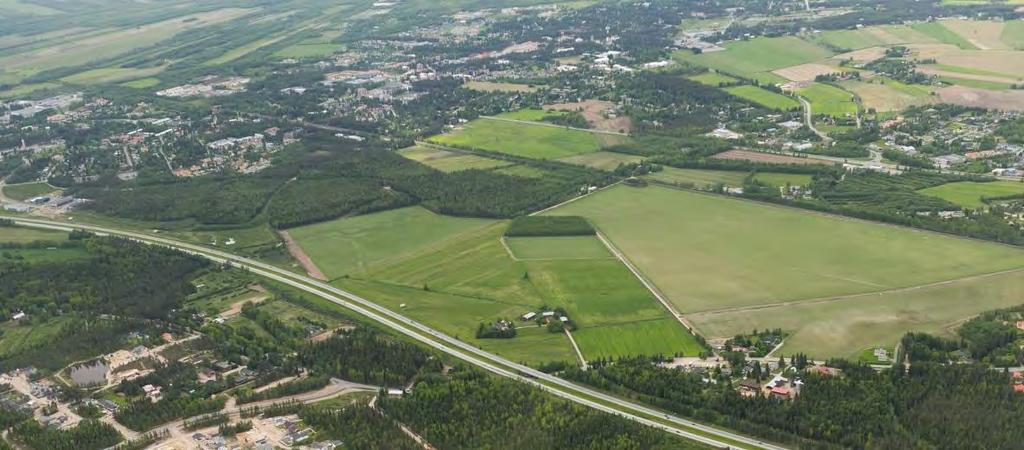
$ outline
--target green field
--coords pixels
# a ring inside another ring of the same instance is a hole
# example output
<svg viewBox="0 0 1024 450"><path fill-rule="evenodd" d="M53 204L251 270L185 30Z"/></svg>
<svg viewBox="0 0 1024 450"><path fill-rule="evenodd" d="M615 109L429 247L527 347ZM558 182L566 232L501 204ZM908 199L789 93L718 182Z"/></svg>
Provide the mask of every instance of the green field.
<svg viewBox="0 0 1024 450"><path fill-rule="evenodd" d="M856 50L871 47L888 45L893 43L880 37L866 30L831 30L822 32L808 39L814 42L820 42L839 49L852 50Z"/></svg>
<svg viewBox="0 0 1024 450"><path fill-rule="evenodd" d="M599 326L579 330L573 334L578 345L589 360L599 357L614 358L634 354L672 356L680 353L690 356L699 354L702 349L688 332L676 320L669 318L621 324ZM685 343L681 348L678 343Z"/></svg>
<svg viewBox="0 0 1024 450"><path fill-rule="evenodd" d="M444 172L453 172L471 169L490 169L512 165L511 162L469 154L443 150L426 146L415 146L399 151L400 155Z"/></svg>
<svg viewBox="0 0 1024 450"><path fill-rule="evenodd" d="M1004 181L996 181L992 182L962 182L950 183L918 191L924 194L934 196L965 207L976 208L982 208L986 205L981 201L981 197L995 197L1024 194L1024 184L1018 182Z"/></svg>
<svg viewBox="0 0 1024 450"><path fill-rule="evenodd" d="M1004 27L1001 37L1001 40L1013 49L1024 50L1024 20L1015 20L1011 21L1006 21Z"/></svg>
<svg viewBox="0 0 1024 450"><path fill-rule="evenodd" d="M736 86L723 89L736 97L742 98L771 109L782 110L790 110L800 108L800 103L796 100L790 97L767 90L759 87L748 85Z"/></svg>
<svg viewBox="0 0 1024 450"><path fill-rule="evenodd" d="M538 125L490 119L478 119L464 125L451 133L432 137L427 140L443 145L461 146L537 159L554 159L599 151L601 146L594 134L584 131L544 125Z"/></svg>
<svg viewBox="0 0 1024 450"><path fill-rule="evenodd" d="M925 22L911 25L912 29L937 40L940 42L953 45L965 50L978 50L978 48L974 45L958 34L946 27L941 22Z"/></svg>
<svg viewBox="0 0 1024 450"><path fill-rule="evenodd" d="M801 351L820 357L853 354L869 345L892 343L907 330L934 330L977 312L1021 302L1017 293L1024 280L1019 274L994 276L991 283L973 276L1024 268L1024 251L1009 247L717 196L659 187L635 188L620 186L560 207L549 214L581 215L593 221L700 330L710 337L725 337L757 328L780 327L795 334L786 344L787 353ZM991 291L996 294L984 298L978 293Z"/></svg>
<svg viewBox="0 0 1024 450"><path fill-rule="evenodd" d="M556 117L562 115L561 112L538 109L527 108L495 115L495 117L514 120L537 121L539 122L548 117Z"/></svg>
<svg viewBox="0 0 1024 450"><path fill-rule="evenodd" d="M818 83L812 83L810 86L796 90L797 94L805 98L810 102L813 113L817 115L826 115L838 117L851 116L856 114L858 110L858 106L854 99L853 95L841 89L828 84Z"/></svg>
<svg viewBox="0 0 1024 450"><path fill-rule="evenodd" d="M144 89L152 87L159 85L161 81L156 78L143 78L141 79L135 80L123 83L122 82L122 86L137 89Z"/></svg>
<svg viewBox="0 0 1024 450"><path fill-rule="evenodd" d="M561 158L560 161L589 167L609 171L616 169L621 164L626 164L639 163L645 159L641 156L604 151L597 152Z"/></svg>
<svg viewBox="0 0 1024 450"><path fill-rule="evenodd" d="M517 260L544 260L613 258L613 256L601 242L594 236L554 236L550 237L509 237L504 239L506 245Z"/></svg>
<svg viewBox="0 0 1024 450"><path fill-rule="evenodd" d="M324 222L288 230L292 236L326 275L332 278L362 272L372 265L383 263L408 253L437 246L466 232L493 224L492 220L458 218L439 215L420 207L409 207L400 209Z"/></svg>
<svg viewBox="0 0 1024 450"><path fill-rule="evenodd" d="M990 81L969 79L945 76L938 77L940 82L956 85L968 87L992 90L1007 90L1012 87L1010 83L1005 83Z"/></svg>
<svg viewBox="0 0 1024 450"><path fill-rule="evenodd" d="M283 59L290 58L300 59L303 58L317 58L329 56L344 49L344 45L325 43L299 43L277 51L273 56Z"/></svg>
<svg viewBox="0 0 1024 450"><path fill-rule="evenodd" d="M715 72L708 71L704 73L688 77L688 79L704 84L717 87L724 83L733 83L739 80L738 79Z"/></svg>
<svg viewBox="0 0 1024 450"><path fill-rule="evenodd" d="M374 266L357 280L343 279L336 281L345 285L358 281L365 285L386 286L407 293L400 297L407 305L405 312L422 314L419 319L464 336L472 331L480 321L503 317L514 318L543 306L564 308L578 325L589 348L583 352L588 359L617 352L619 356L656 352L695 354L696 342L680 325L675 340L664 340L652 348L652 343L641 340L643 333L633 330L637 340L618 339L617 347L608 347L605 343L615 342L614 337L601 337L601 330L613 331L616 327L672 317L616 258L611 257L596 238L513 238L508 241L518 256L532 259L515 260L500 240L506 226L498 224L464 234L440 247L420 250L401 259ZM516 348L522 345L519 337L498 345L492 340L475 341L486 346L500 345ZM446 302L438 300L420 306L420 293L429 298L446 297L451 299ZM525 348L513 351L521 355ZM674 350L670 352L663 351L667 346Z"/></svg>
<svg viewBox="0 0 1024 450"><path fill-rule="evenodd" d="M722 184L732 187L741 187L748 176L749 172L693 169L682 169L670 167L664 167L661 171L652 173L646 177L660 182L702 188ZM803 174L769 173L759 173L754 176L756 180L775 186L784 186L788 183L792 185L807 185L811 180L811 176Z"/></svg>
<svg viewBox="0 0 1024 450"><path fill-rule="evenodd" d="M64 232L56 231L17 227L0 227L0 243L27 243L37 241L62 241L67 240L68 234Z"/></svg>
<svg viewBox="0 0 1024 450"><path fill-rule="evenodd" d="M812 62L832 56L834 53L827 49L793 36L773 38L757 38L749 40L729 42L724 45L726 50L722 51L698 54L687 51L678 52L674 55L681 61L711 68L731 74L747 76L791 66Z"/></svg>
<svg viewBox="0 0 1024 450"><path fill-rule="evenodd" d="M21 184L7 185L3 186L3 192L6 196L16 200L25 200L51 193L59 189L44 182L22 183Z"/></svg>
<svg viewBox="0 0 1024 450"><path fill-rule="evenodd" d="M1024 252L1008 247L819 214L718 196L662 187L637 188L615 187L556 209L549 214L585 216L610 238L684 312L708 311L901 288L1024 266Z"/></svg>

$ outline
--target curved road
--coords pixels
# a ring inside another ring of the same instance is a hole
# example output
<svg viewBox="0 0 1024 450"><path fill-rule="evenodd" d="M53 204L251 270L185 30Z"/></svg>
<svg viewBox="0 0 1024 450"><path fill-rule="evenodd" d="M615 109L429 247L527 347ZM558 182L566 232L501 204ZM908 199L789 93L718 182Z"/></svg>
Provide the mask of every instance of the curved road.
<svg viewBox="0 0 1024 450"><path fill-rule="evenodd" d="M559 397L608 413L618 415L661 430L718 448L748 448L780 450L785 448L773 444L674 416L646 406L625 400L573 383L490 353L442 333L356 295L327 284L265 263L197 245L142 233L95 226L0 215L0 219L9 219L22 226L69 231L75 229L125 238L148 244L164 246L199 256L220 264L229 264L318 296L362 315L438 350L502 376L530 384Z"/></svg>

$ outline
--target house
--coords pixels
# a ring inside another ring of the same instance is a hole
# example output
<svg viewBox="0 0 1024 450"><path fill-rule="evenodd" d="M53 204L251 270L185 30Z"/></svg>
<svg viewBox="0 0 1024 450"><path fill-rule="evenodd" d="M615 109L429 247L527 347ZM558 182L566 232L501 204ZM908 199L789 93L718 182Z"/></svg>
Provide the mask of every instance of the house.
<svg viewBox="0 0 1024 450"><path fill-rule="evenodd" d="M1015 393L1020 393L1024 394L1024 384L1016 384L1018 385L1014 385L1013 388Z"/></svg>
<svg viewBox="0 0 1024 450"><path fill-rule="evenodd" d="M885 362L889 361L889 355L887 350L880 347L876 347L873 352L873 356L880 362Z"/></svg>
<svg viewBox="0 0 1024 450"><path fill-rule="evenodd" d="M12 320L16 321L24 319L27 315L23 312L22 311L18 311L11 316L11 320Z"/></svg>
<svg viewBox="0 0 1024 450"><path fill-rule="evenodd" d="M542 313L542 317L549 318L553 317L555 314L555 312L551 311L546 311Z"/></svg>
<svg viewBox="0 0 1024 450"><path fill-rule="evenodd" d="M522 317L521 317L523 321L529 321L535 318L538 315L534 312L529 312L527 313L522 315Z"/></svg>
<svg viewBox="0 0 1024 450"><path fill-rule="evenodd" d="M173 336L170 332L165 332L161 334L161 338L164 342L169 343L173 341Z"/></svg>
<svg viewBox="0 0 1024 450"><path fill-rule="evenodd" d="M755 380L748 379L741 381L738 385L739 391L742 397L754 397L758 395L761 391L762 386Z"/></svg>

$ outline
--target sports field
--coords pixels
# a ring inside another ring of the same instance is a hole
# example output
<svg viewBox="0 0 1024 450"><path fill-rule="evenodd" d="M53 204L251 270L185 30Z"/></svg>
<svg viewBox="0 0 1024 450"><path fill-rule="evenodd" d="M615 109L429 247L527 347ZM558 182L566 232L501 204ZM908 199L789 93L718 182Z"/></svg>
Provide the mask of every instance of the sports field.
<svg viewBox="0 0 1024 450"><path fill-rule="evenodd" d="M529 311L536 311L543 306L564 308L578 327L583 339L579 343L586 358L615 355L622 356L655 352L696 354L698 346L694 338L676 321L677 331L663 330L655 332L662 338L658 343L647 342L642 331L634 330L619 337L602 335L634 323L672 319L668 312L618 260L611 256L596 238L511 238L505 246L500 239L506 225L497 224L463 234L440 247L416 251L405 257L377 265L358 278L407 290L408 309L412 311L418 291L461 299L446 306L437 304L430 321L473 330L481 319L463 316L468 313L458 305L465 302L489 304L495 315L484 318L489 321L502 317L517 317Z"/></svg>
<svg viewBox="0 0 1024 450"><path fill-rule="evenodd" d="M805 98L810 102L813 113L817 115L826 115L840 117L857 114L858 106L854 100L854 96L848 92L828 84L818 83L812 83L810 86L796 90L797 94Z"/></svg>
<svg viewBox="0 0 1024 450"><path fill-rule="evenodd" d="M675 56L681 61L711 68L732 74L748 76L758 73L811 62L826 58L834 54L830 50L797 37L789 36L774 38L757 38L745 41L737 41L725 43L726 51L697 54L687 51L677 52Z"/></svg>
<svg viewBox="0 0 1024 450"><path fill-rule="evenodd" d="M1018 182L1004 181L996 181L992 182L962 182L950 183L918 191L924 194L934 196L965 207L976 208L982 208L986 205L981 201L981 197L998 197L1024 194L1024 184Z"/></svg>
<svg viewBox="0 0 1024 450"><path fill-rule="evenodd" d="M417 206L341 219L304 226L289 230L290 234L328 277L333 278L344 275L359 273L372 265L382 263L411 252L438 245L461 234L492 224L492 220L459 218L439 215Z"/></svg>
<svg viewBox="0 0 1024 450"><path fill-rule="evenodd" d="M554 159L594 152L601 149L599 141L593 133L561 127L490 119L478 119L464 125L450 133L432 137L427 140L443 145L461 146L537 159Z"/></svg>
<svg viewBox="0 0 1024 450"><path fill-rule="evenodd" d="M803 351L818 357L851 354L869 345L890 344L907 330L932 330L981 311L1020 302L1021 273L973 279L980 275L1024 268L1024 252L1014 248L717 196L661 187L633 188L621 185L559 208L550 214L581 215L590 219L708 337L724 337L758 328L780 327L795 334L787 344L787 351ZM966 302L983 291L994 294Z"/></svg>
<svg viewBox="0 0 1024 450"><path fill-rule="evenodd" d="M453 172L471 169L490 169L512 165L513 163L501 160L482 157L476 155L443 150L426 146L415 146L399 151L400 155L444 172Z"/></svg>
<svg viewBox="0 0 1024 450"><path fill-rule="evenodd" d="M745 99L770 109L783 110L790 110L799 108L800 104L797 100L759 87L748 85L737 86L725 88L724 90L737 97Z"/></svg>

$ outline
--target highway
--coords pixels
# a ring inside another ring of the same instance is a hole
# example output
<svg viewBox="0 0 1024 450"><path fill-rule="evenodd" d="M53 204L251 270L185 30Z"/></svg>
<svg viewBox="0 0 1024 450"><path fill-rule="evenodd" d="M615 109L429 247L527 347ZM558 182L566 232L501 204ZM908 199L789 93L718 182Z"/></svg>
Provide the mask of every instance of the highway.
<svg viewBox="0 0 1024 450"><path fill-rule="evenodd" d="M6 219L23 226L68 231L75 229L125 238L148 244L164 246L202 257L219 264L227 264L247 270L252 273L291 286L335 303L431 347L499 375L533 385L552 394L588 407L627 418L642 424L718 448L746 448L780 450L784 448L773 444L674 416L643 405L621 399L539 371L477 348L356 295L319 281L261 262L214 249L149 234L89 225L0 215L0 219Z"/></svg>

